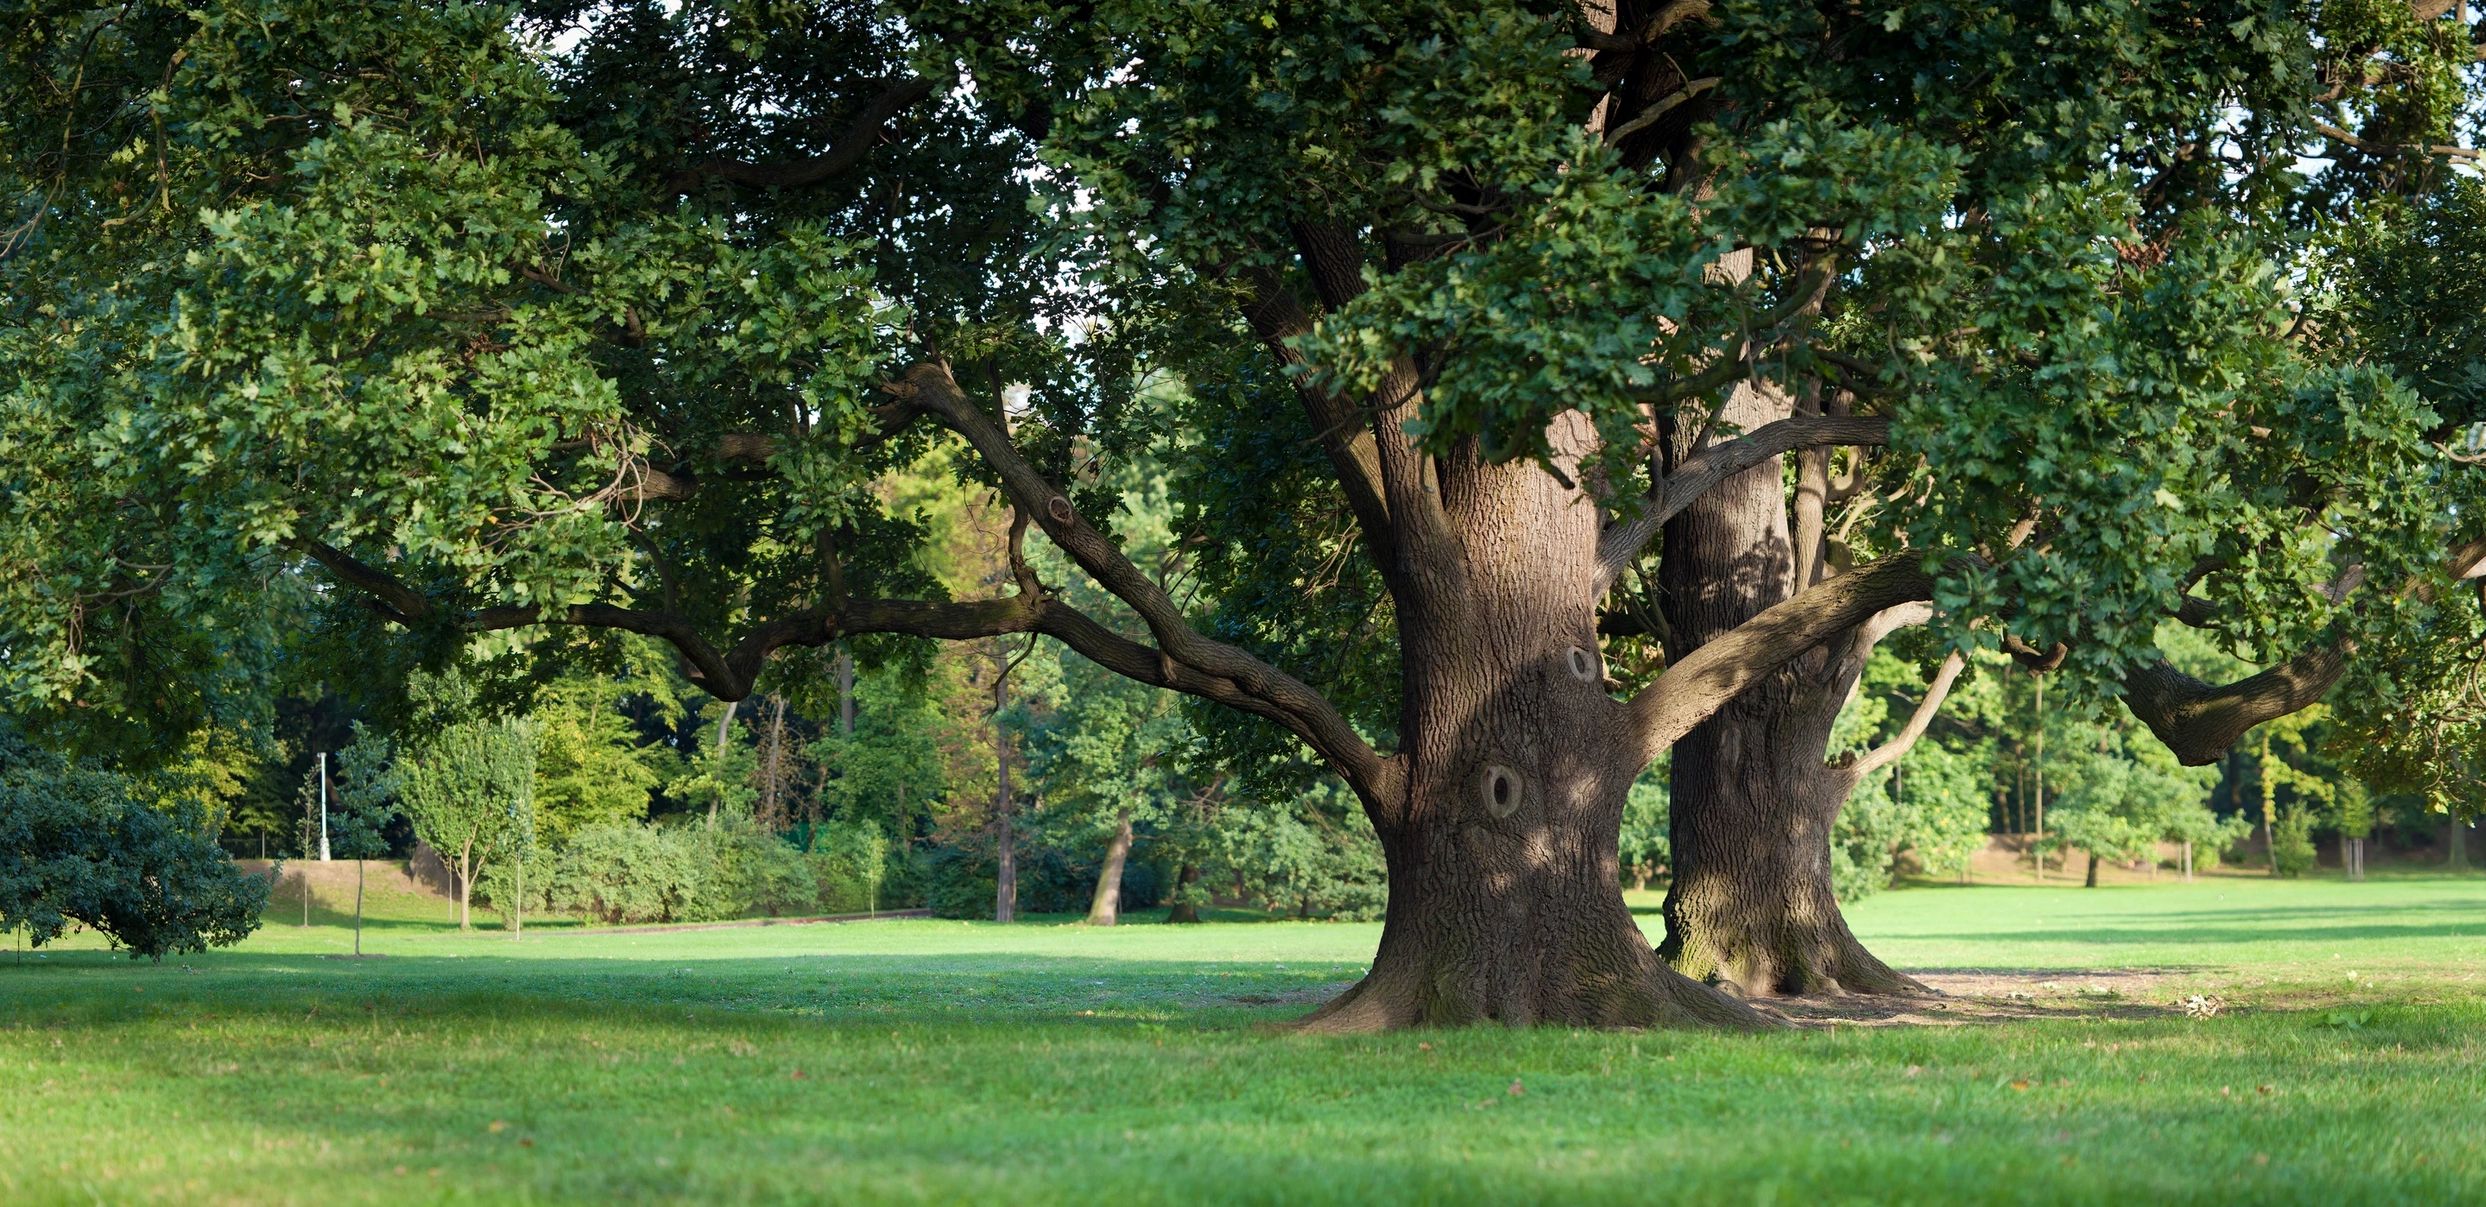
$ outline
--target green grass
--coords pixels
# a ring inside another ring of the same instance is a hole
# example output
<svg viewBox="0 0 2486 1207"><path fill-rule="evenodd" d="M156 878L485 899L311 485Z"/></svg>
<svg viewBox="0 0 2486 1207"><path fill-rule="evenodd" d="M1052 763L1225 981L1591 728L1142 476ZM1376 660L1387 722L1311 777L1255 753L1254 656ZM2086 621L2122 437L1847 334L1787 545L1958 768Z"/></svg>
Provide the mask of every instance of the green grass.
<svg viewBox="0 0 2486 1207"><path fill-rule="evenodd" d="M1858 1202L1904 1200L2442 1202L2486 1197L2486 878L2283 883L2222 877L2183 887L1910 889L1856 908L1854 926L1875 949L1906 968L1988 970L1982 985L2030 1020L1959 1026L1841 1026L1765 1036L1475 1031L1335 1039L1268 1030L1362 970L1377 927L1280 922L1116 928L915 921L614 936L573 927L456 935L424 901L391 902L365 939L386 958L350 962L342 929L295 927L283 902L266 929L236 950L137 964L88 947L0 963L0 1202L805 1200ZM2227 1013L2196 1022L2166 1008L2195 991L2225 996Z"/></svg>

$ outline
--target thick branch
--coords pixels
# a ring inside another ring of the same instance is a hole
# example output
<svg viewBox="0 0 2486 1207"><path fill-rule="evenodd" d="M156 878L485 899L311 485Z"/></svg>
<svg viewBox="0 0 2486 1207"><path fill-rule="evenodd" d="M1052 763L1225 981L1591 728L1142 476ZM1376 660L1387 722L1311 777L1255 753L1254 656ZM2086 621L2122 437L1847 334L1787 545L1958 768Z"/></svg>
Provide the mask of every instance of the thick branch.
<svg viewBox="0 0 2486 1207"><path fill-rule="evenodd" d="M388 619L408 626L432 616L433 608L428 599L392 576L316 539L296 539L292 545L328 569L340 582L363 592L373 598Z"/></svg>
<svg viewBox="0 0 2486 1207"><path fill-rule="evenodd" d="M1702 494L1735 475L1794 449L1843 445L1876 446L1888 443L1891 421L1884 417L1795 416L1770 422L1731 441L1709 446L1689 456L1651 492L1639 515L1609 524L1599 540L1600 592L1617 580L1669 520Z"/></svg>
<svg viewBox="0 0 2486 1207"><path fill-rule="evenodd" d="M2344 673L2348 662L2344 652L2332 647L2306 652L2245 679L2218 688L2182 672L2164 660L2133 670L2123 681L2125 703L2185 765L2208 765L2223 757L2238 738L2258 724L2299 711L2319 701Z"/></svg>
<svg viewBox="0 0 2486 1207"><path fill-rule="evenodd" d="M2306 650L2277 665L2225 686L2214 686L2181 671L2162 659L2132 671L2124 680L2124 699L2130 710L2186 765L2206 765L2223 757L2236 740L2255 726L2316 704L2344 674L2353 647L2328 645ZM2448 551L2441 568L2456 582L2486 576L2486 537L2462 542ZM2354 565L2322 590L2336 604L2363 583L2363 567ZM2403 585L2403 593L2421 599L2433 597L2436 583L2422 578Z"/></svg>
<svg viewBox="0 0 2486 1207"><path fill-rule="evenodd" d="M933 82L920 78L908 78L897 82L865 104L827 151L817 156L780 162L758 163L721 157L707 159L691 166L686 175L714 177L746 185L765 188L794 188L819 184L852 169L879 142L888 123L903 110L934 94Z"/></svg>
<svg viewBox="0 0 2486 1207"><path fill-rule="evenodd" d="M1930 599L1933 580L1916 553L1901 553L1806 589L1714 639L1679 660L1630 703L1631 722L1643 760L1652 759L1725 704L1786 663L1836 635L1900 605Z"/></svg>
<svg viewBox="0 0 2486 1207"><path fill-rule="evenodd" d="M1392 571L1395 546L1390 512L1381 487L1381 468L1376 439L1367 419L1346 400L1312 383L1308 377L1296 376L1296 390L1358 522L1386 572ZM1299 365L1303 358L1292 341L1311 330L1311 320L1274 271L1263 269L1246 272L1242 278L1250 292L1243 309L1246 320L1284 368Z"/></svg>
<svg viewBox="0 0 2486 1207"><path fill-rule="evenodd" d="M1942 662L1921 699L1900 731L1887 741L1867 752L1842 769L1852 782L1859 782L1903 757L1925 733L1965 666L1965 658L1954 651Z"/></svg>
<svg viewBox="0 0 2486 1207"><path fill-rule="evenodd" d="M1023 593L1004 598L979 601L851 600L834 609L809 610L758 624L729 647L719 649L679 613L590 604L554 609L507 607L485 609L460 619L460 627L477 633L545 625L587 627L633 632L665 640L682 655L691 678L720 700L747 698L769 655L788 646L816 647L855 634L889 633L955 641L1030 632L1052 636L1101 666L1134 680L1204 698L1279 722L1318 747L1323 739L1288 702L1247 688L1232 679L1204 673L1145 644L1125 638L1057 598ZM302 548L347 585L375 596L390 619L403 625L438 612L434 604L395 578L325 544L304 542ZM1393 764L1375 757L1374 787L1387 792Z"/></svg>
<svg viewBox="0 0 2486 1207"><path fill-rule="evenodd" d="M1185 668L1206 677L1231 681L1242 695L1256 702L1251 711L1279 719L1308 743L1360 791L1386 797L1391 765L1370 747L1328 700L1304 683L1234 646L1207 638L1191 627L1164 588L1128 559L1121 549L1077 514L1071 503L1023 457L1004 431L962 392L945 365L923 364L889 387L961 435L1000 479L1011 500L1102 587L1131 607L1151 632L1167 665L1161 675L1171 680Z"/></svg>

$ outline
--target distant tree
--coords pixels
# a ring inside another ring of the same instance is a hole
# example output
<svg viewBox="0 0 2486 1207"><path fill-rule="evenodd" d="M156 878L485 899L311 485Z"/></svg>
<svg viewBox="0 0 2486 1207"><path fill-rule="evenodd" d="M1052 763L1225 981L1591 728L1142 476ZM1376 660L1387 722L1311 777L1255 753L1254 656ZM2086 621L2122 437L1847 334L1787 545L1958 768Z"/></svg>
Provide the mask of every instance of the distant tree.
<svg viewBox="0 0 2486 1207"><path fill-rule="evenodd" d="M2155 743L2134 740L2124 728L2077 722L2059 730L2061 754L2051 766L2062 791L2049 818L2054 828L2047 841L2059 849L2084 851L2089 856L2086 885L2096 887L2099 861L2155 860L2158 842L2180 835L2201 832L2202 818L2209 817L2208 792L2216 777L2214 769L2182 766L2171 753Z"/></svg>
<svg viewBox="0 0 2486 1207"><path fill-rule="evenodd" d="M2284 878L2295 878L2312 869L2317 861L2312 832L2318 816L2314 809L2303 803L2294 803L2280 811L2270 831L2270 855L2273 874Z"/></svg>
<svg viewBox="0 0 2486 1207"><path fill-rule="evenodd" d="M702 712L702 721L714 716L715 720L700 729L701 739L688 752L674 777L665 786L668 795L705 814L708 826L715 827L724 819L750 818L758 793L753 781L759 763L753 745L741 740L735 722L736 707L729 703L713 705Z"/></svg>
<svg viewBox="0 0 2486 1207"><path fill-rule="evenodd" d="M340 751L327 814L330 850L337 856L355 860L357 875L354 930L354 955L362 955L366 861L387 855L384 827L395 812L397 780L390 763L391 751L388 741L357 721L353 727L353 741Z"/></svg>
<svg viewBox="0 0 2486 1207"><path fill-rule="evenodd" d="M653 793L664 781L661 773L679 764L663 747L640 745L629 721L617 706L627 681L580 675L561 678L539 694L528 714L537 741L533 794L543 842L556 846L589 826L635 823L647 817Z"/></svg>
<svg viewBox="0 0 2486 1207"><path fill-rule="evenodd" d="M1671 849L1669 803L1665 765L1662 759L1631 784L1621 825L1619 851L1623 874L1635 891L1645 890L1650 880L1668 864Z"/></svg>
<svg viewBox="0 0 2486 1207"><path fill-rule="evenodd" d="M513 802L532 799L536 738L527 722L503 719L453 721L418 740L405 741L395 759L397 794L417 836L450 861L456 880L460 929L471 929L471 896L475 879L489 860L515 841L511 822Z"/></svg>

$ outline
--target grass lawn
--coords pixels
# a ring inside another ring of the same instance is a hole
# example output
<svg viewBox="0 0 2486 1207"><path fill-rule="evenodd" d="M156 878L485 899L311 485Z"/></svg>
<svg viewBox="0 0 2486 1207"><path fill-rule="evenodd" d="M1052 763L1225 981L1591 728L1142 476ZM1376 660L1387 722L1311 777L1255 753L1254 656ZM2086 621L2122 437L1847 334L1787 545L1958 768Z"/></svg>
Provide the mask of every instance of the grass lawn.
<svg viewBox="0 0 2486 1207"><path fill-rule="evenodd" d="M1975 994L1913 1016L1963 1025L1837 1024L1761 1037L1477 1030L1338 1039L1268 1031L1363 970L1377 926L1275 922L1115 928L918 921L623 935L531 924L525 942L444 929L433 901L382 899L359 963L328 914L306 929L280 901L267 928L237 949L146 964L71 945L0 962L0 1203L715 1200L1832 1202L1974 1200L2197 1202L2483 1201L2486 1187L2486 877L2283 883L2219 876L2190 886L1916 888L1875 897L1852 913L1857 931L1891 962ZM2228 1000L2219 1017L2189 1020L2170 1003L2197 992Z"/></svg>

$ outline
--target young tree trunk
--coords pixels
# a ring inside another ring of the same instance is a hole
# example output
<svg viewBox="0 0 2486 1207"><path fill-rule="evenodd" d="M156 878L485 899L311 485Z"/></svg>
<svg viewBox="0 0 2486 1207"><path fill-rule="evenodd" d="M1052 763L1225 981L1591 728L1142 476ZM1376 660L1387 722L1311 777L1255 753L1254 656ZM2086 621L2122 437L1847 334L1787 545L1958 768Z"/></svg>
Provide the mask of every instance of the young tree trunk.
<svg viewBox="0 0 2486 1207"><path fill-rule="evenodd" d="M472 872L472 840L461 846L458 859L457 882L459 928L462 932L471 930L470 899Z"/></svg>
<svg viewBox="0 0 2486 1207"><path fill-rule="evenodd" d="M1086 922L1091 925L1110 926L1117 924L1122 891L1121 887L1125 866L1133 841L1133 825L1128 807L1117 814L1117 829L1107 848L1106 857L1095 888Z"/></svg>
<svg viewBox="0 0 2486 1207"><path fill-rule="evenodd" d="M363 923L365 878L367 861L357 858L357 889L355 903L354 954L358 959L362 954L360 942Z"/></svg>
<svg viewBox="0 0 2486 1207"><path fill-rule="evenodd" d="M2189 840L2185 840L2182 844L2182 873L2185 883L2193 883L2193 843Z"/></svg>
<svg viewBox="0 0 2486 1207"><path fill-rule="evenodd" d="M1000 642L996 639L992 644L996 671L993 688L992 740L997 770L997 785L994 808L997 831L997 878L995 920L1004 924L1015 921L1017 894L1017 870L1009 740L1005 723L1007 659Z"/></svg>
<svg viewBox="0 0 2486 1207"><path fill-rule="evenodd" d="M840 736L852 736L856 719L855 680L855 664L850 650L841 642L838 647L834 662L834 674L837 690L837 725Z"/></svg>
<svg viewBox="0 0 2486 1207"><path fill-rule="evenodd" d="M2098 857L2096 851L2087 851L2087 863L2084 887L2092 889L2098 887Z"/></svg>

